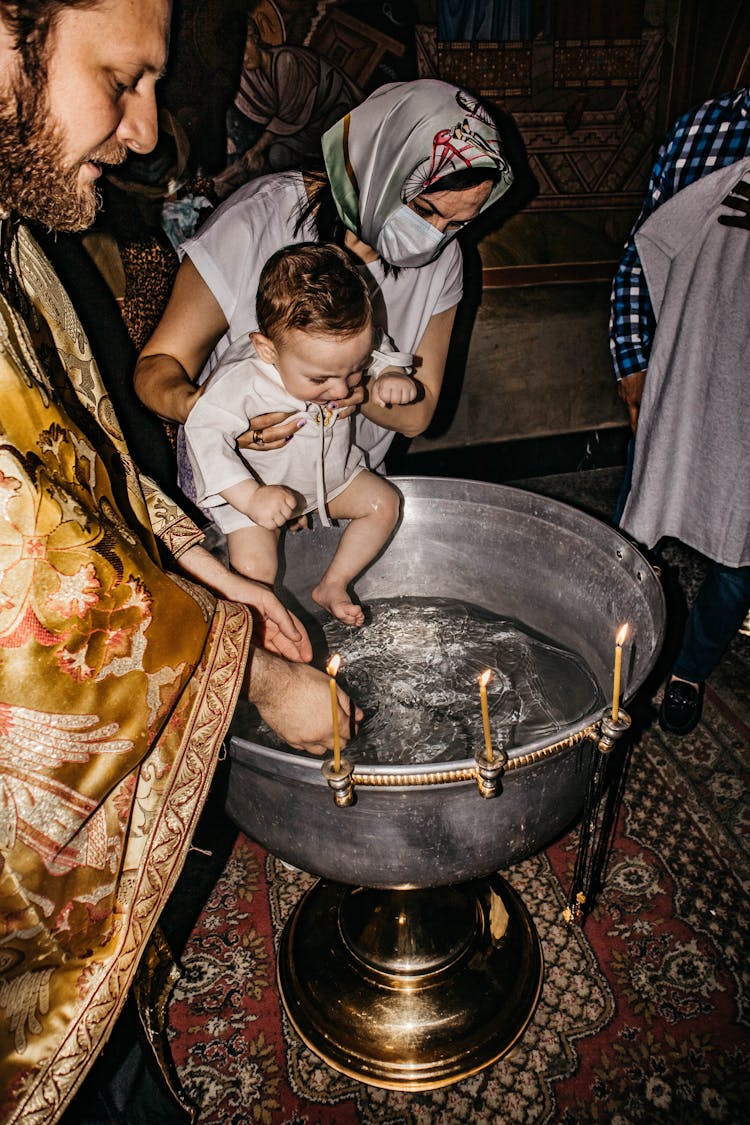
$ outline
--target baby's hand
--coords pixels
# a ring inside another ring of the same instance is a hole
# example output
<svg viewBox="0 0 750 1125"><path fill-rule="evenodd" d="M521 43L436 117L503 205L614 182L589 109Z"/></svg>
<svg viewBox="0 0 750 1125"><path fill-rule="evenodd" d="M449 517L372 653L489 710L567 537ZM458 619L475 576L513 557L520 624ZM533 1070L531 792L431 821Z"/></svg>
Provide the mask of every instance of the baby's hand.
<svg viewBox="0 0 750 1125"><path fill-rule="evenodd" d="M417 396L417 386L415 381L403 371L392 370L380 374L370 385L369 391L371 400L377 405L384 407L391 405L403 405L414 401Z"/></svg>
<svg viewBox="0 0 750 1125"><path fill-rule="evenodd" d="M291 517L297 505L297 498L292 491L282 486L270 485L259 487L255 492L247 507L247 515L258 525L272 530L283 526Z"/></svg>

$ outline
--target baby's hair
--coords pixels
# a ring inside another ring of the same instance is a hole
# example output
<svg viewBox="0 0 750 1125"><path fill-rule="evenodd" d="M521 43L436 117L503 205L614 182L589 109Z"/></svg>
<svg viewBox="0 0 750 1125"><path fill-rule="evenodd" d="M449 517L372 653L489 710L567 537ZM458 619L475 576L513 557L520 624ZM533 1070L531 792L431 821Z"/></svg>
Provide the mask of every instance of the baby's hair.
<svg viewBox="0 0 750 1125"><path fill-rule="evenodd" d="M354 335L372 322L372 307L366 283L344 251L333 244L305 242L285 247L272 255L261 270L256 301L256 314L260 331L276 343L290 330L299 329L322 335Z"/></svg>

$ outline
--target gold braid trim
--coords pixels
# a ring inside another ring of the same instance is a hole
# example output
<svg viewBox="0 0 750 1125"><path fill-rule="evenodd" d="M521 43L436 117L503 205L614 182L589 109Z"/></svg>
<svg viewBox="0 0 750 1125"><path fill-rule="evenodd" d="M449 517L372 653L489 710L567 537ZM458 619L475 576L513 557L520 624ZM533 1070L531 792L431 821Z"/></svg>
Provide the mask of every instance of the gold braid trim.
<svg viewBox="0 0 750 1125"><path fill-rule="evenodd" d="M372 787L389 787L446 784L473 780L477 778L476 767L464 767L459 769L413 774L390 774L361 772L355 768L351 781L356 785ZM583 741L597 739L600 733L598 721L573 735L551 745L518 757L509 759L505 768L505 772L522 768L540 761L570 748Z"/></svg>

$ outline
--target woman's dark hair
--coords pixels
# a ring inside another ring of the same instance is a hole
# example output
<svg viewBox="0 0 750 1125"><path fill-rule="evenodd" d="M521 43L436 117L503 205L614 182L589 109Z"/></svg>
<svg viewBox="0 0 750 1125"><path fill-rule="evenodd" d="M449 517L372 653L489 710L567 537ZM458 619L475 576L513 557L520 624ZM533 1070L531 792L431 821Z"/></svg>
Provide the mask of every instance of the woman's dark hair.
<svg viewBox="0 0 750 1125"><path fill-rule="evenodd" d="M462 191L476 186L482 183L490 182L494 184L502 180L502 173L499 169L492 167L475 167L455 171L447 174L434 182L419 194L428 194L446 191Z"/></svg>
<svg viewBox="0 0 750 1125"><path fill-rule="evenodd" d="M307 189L307 200L297 209L297 219L294 230L295 234L301 234L309 220L313 222L320 242L328 242L343 247L346 230L337 210L328 178L324 169L304 172L304 178Z"/></svg>
<svg viewBox="0 0 750 1125"><path fill-rule="evenodd" d="M340 218L326 171L304 172L305 181L307 188L307 201L298 207L295 234L301 234L309 220L313 222L321 242L328 242L345 249L345 239L347 228ZM380 259L385 276L398 277L400 268Z"/></svg>

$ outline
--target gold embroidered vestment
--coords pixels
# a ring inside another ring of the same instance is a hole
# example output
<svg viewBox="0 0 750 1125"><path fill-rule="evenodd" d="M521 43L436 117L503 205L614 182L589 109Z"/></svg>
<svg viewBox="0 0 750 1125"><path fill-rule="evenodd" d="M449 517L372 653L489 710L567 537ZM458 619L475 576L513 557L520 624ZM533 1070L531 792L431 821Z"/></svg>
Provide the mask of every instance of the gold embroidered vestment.
<svg viewBox="0 0 750 1125"><path fill-rule="evenodd" d="M151 931L180 871L240 685L252 628L247 608L217 600L205 590L163 568L159 546L175 559L201 539L200 531L134 467L86 340L68 297L31 236L21 228L15 245L17 271L33 308L24 320L0 295L0 1121L32 1125L57 1120L114 1024Z"/></svg>

